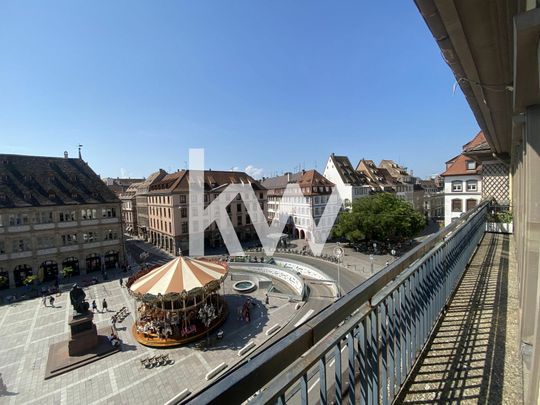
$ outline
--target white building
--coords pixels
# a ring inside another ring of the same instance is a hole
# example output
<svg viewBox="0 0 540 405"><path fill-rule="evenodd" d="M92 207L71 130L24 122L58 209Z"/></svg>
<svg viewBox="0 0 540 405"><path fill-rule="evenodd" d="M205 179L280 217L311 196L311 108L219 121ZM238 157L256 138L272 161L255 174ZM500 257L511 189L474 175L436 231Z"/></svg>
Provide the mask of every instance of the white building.
<svg viewBox="0 0 540 405"><path fill-rule="evenodd" d="M263 179L262 184L268 191L268 220L272 221L278 212L287 213L289 217L283 231L293 238L298 238L308 240L322 241L321 232L332 229L333 222L327 219L322 219L321 217L329 200L334 184L314 170L304 171L296 173L287 173L281 176ZM287 185L296 183L302 192L292 196L283 196ZM333 212L339 211L340 205L328 208ZM314 222L319 228L315 229ZM327 224L320 221L328 221Z"/></svg>
<svg viewBox="0 0 540 405"><path fill-rule="evenodd" d="M445 219L445 226L449 225L455 218L459 218L465 212L477 206L482 199L482 166L473 158L466 155L469 150L485 142L484 134L481 132L471 141L463 146L463 150L461 154L446 162L446 170L442 175L444 179Z"/></svg>
<svg viewBox="0 0 540 405"><path fill-rule="evenodd" d="M354 200L361 197L368 196L370 193L370 188L365 177L362 173L355 170L346 156L335 156L333 152L329 157L323 176L335 185L345 208L350 208Z"/></svg>

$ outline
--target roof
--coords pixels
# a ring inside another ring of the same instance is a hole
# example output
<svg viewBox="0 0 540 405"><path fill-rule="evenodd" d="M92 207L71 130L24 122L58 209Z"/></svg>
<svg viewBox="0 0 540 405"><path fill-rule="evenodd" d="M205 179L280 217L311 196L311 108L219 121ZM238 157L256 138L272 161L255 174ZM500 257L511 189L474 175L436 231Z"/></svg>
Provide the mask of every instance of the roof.
<svg viewBox="0 0 540 405"><path fill-rule="evenodd" d="M386 169L393 178L400 180L405 177L409 177L411 176L404 167L401 166L394 161L392 160L384 159L379 163L379 168Z"/></svg>
<svg viewBox="0 0 540 405"><path fill-rule="evenodd" d="M200 288L214 281L221 281L226 275L228 271L227 265L202 259L196 259L185 257L177 257L136 280L130 287L131 292L143 295L148 294L157 296L159 294L163 295L173 293L189 292L195 289Z"/></svg>
<svg viewBox="0 0 540 405"><path fill-rule="evenodd" d="M82 159L74 158L47 157L22 155L0 154L0 208L93 204L108 203L121 203L115 195L92 169Z"/></svg>
<svg viewBox="0 0 540 405"><path fill-rule="evenodd" d="M481 131L477 133L477 134L473 139L464 145L462 149L466 152L471 150L483 144L487 144L486 138L485 137L483 131Z"/></svg>
<svg viewBox="0 0 540 405"><path fill-rule="evenodd" d="M220 188L224 189L228 184L251 184L252 188L256 191L264 190L260 183L244 172L234 171L220 171L206 170L204 173L204 187L205 191L213 191L217 192ZM182 170L164 176L161 180L150 186L150 192L155 193L182 191L189 191L189 170Z"/></svg>
<svg viewBox="0 0 540 405"><path fill-rule="evenodd" d="M279 176L263 179L262 184L267 190L285 189L288 183L296 183L302 188L310 188L309 194L313 192L311 187L320 186L334 187L334 184L327 179L316 170L309 170L295 173L290 173ZM324 193L330 193L330 191L328 192L324 191Z"/></svg>
<svg viewBox="0 0 540 405"><path fill-rule="evenodd" d="M462 154L453 160L448 162L450 164L446 171L441 174L441 176L448 176L469 175L473 175L480 174L482 166L481 164L477 164L476 169L472 170L467 170L467 161L471 161L472 159Z"/></svg>
<svg viewBox="0 0 540 405"><path fill-rule="evenodd" d="M472 170L467 170L467 162L473 159L468 155L474 155L477 153L486 153L490 151L490 148L482 131L479 131L472 140L465 144L462 148L463 149L461 154L447 161L446 163L447 169L440 175L443 176L472 175L481 174L481 164L477 165L476 169Z"/></svg>
<svg viewBox="0 0 540 405"><path fill-rule="evenodd" d="M349 184L353 186L362 186L367 184L367 180L364 174L355 170L347 156L337 156L332 153L330 157L340 177L345 184Z"/></svg>

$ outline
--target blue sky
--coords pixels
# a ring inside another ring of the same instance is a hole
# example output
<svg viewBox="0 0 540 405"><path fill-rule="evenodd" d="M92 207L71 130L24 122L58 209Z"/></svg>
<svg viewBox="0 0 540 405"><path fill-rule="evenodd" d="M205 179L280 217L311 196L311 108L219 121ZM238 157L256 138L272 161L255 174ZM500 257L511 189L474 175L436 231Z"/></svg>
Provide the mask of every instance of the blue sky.
<svg viewBox="0 0 540 405"><path fill-rule="evenodd" d="M190 146L206 148L206 166L215 170L250 167L266 176L303 167L323 170L330 152L348 155L354 165L361 158L398 160L421 177L443 171L444 165L479 129L459 89L453 94L454 78L412 0L387 2L349 1L203 1L13 1L0 2L0 152L60 156L66 150L75 157L78 143L83 143L83 156L99 175L143 177L160 168L170 171L185 167Z"/></svg>

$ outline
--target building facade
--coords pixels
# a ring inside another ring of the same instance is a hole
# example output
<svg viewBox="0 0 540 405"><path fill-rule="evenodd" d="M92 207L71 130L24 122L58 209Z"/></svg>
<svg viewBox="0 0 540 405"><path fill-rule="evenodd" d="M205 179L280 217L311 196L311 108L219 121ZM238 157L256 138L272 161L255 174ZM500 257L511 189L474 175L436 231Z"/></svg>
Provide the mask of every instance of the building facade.
<svg viewBox="0 0 540 405"><path fill-rule="evenodd" d="M139 186L143 183L133 183L127 188L125 192L119 195L122 205L122 216L123 226L124 232L130 235L137 235L138 223L137 218L137 203L136 196Z"/></svg>
<svg viewBox="0 0 540 405"><path fill-rule="evenodd" d="M0 274L2 282L1 288L21 287L27 277L33 275L43 282L56 280L63 275L63 269L68 268L75 274L84 274L115 267L124 264L124 254L120 201L82 159L11 155L1 154L0 159Z"/></svg>
<svg viewBox="0 0 540 405"><path fill-rule="evenodd" d="M337 156L332 153L329 158L323 174L324 177L334 184L338 191L341 199L343 203L343 207L349 209L355 199L370 195L371 189L366 178L362 173L355 170L351 164L349 158L346 156Z"/></svg>
<svg viewBox="0 0 540 405"><path fill-rule="evenodd" d="M149 241L155 245L175 255L188 254L189 246L189 226L188 222L190 198L189 193L189 170L182 170L165 176L160 180L151 185L147 194L149 222ZM245 173L233 171L208 171L204 172L204 206L206 207L224 191L229 184L250 184L256 195L264 217L258 220L265 220L267 213L267 193L265 188L257 181ZM238 194L226 209L240 241L249 241L256 239L256 233L253 227L251 218L241 198ZM216 224L212 223L204 232L205 246L211 248L223 246L223 240Z"/></svg>
<svg viewBox="0 0 540 405"><path fill-rule="evenodd" d="M445 211L445 226L449 225L455 218L459 218L465 212L477 206L482 199L482 165L472 158L466 155L467 151L485 141L484 133L479 132L472 141L463 146L463 153L446 162L446 170L442 175L444 179Z"/></svg>
<svg viewBox="0 0 540 405"><path fill-rule="evenodd" d="M279 212L290 214L283 230L293 238L297 238L322 242L321 230L330 230L333 226L333 222L322 223L327 219L320 218L328 204L330 196L335 185L315 170L303 171L296 173L287 173L281 176L263 179L262 185L268 190L268 220L272 221ZM288 184L298 184L302 193L289 197L283 195ZM328 208L333 212L338 212L341 208L341 204L335 204ZM314 223L318 225L320 229L315 229Z"/></svg>
<svg viewBox="0 0 540 405"><path fill-rule="evenodd" d="M167 172L160 168L159 171L152 173L144 182L138 183L137 189L135 195L136 227L136 235L143 240L148 241L149 237L149 225L148 202L148 193L151 186L157 182L161 181Z"/></svg>

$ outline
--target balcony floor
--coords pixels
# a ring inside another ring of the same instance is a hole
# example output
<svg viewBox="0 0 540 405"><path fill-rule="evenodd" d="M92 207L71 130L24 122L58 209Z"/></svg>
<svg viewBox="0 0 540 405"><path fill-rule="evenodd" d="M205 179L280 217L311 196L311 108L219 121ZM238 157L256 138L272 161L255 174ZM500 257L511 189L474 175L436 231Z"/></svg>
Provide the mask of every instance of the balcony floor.
<svg viewBox="0 0 540 405"><path fill-rule="evenodd" d="M516 267L510 235L486 233L450 304L425 353L420 359L397 403L431 404L435 403L484 404L510 404L517 405L523 403L522 364L518 339L518 288Z"/></svg>

